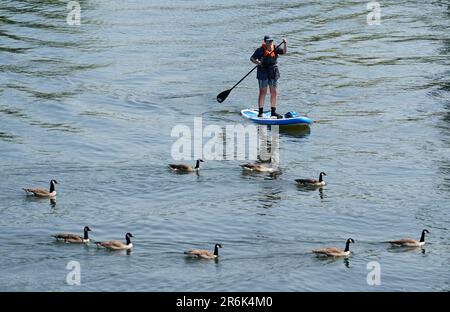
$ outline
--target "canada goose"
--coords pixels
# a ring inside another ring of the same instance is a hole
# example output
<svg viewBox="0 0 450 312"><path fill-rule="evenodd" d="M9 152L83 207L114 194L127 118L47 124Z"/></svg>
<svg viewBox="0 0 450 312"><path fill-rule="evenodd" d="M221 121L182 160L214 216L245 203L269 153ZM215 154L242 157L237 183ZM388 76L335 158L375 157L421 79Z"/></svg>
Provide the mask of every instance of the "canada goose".
<svg viewBox="0 0 450 312"><path fill-rule="evenodd" d="M343 250L339 249L335 247L321 248L322 249L313 250L313 254L314 253L321 255L324 255L332 257L336 257L347 256L350 254L349 245L350 243L354 243L355 241L351 238L349 238L346 243L345 249Z"/></svg>
<svg viewBox="0 0 450 312"><path fill-rule="evenodd" d="M197 159L196 164L194 168L190 165L184 164L169 164L169 166L172 170L180 172L191 172L198 171L200 168L200 162L205 162L201 159Z"/></svg>
<svg viewBox="0 0 450 312"><path fill-rule="evenodd" d="M199 249L189 250L184 252L187 256L196 257L204 259L215 259L219 257L218 250L218 248L222 248L222 245L218 243L215 244L214 253L209 252L211 251L205 250L197 250Z"/></svg>
<svg viewBox="0 0 450 312"><path fill-rule="evenodd" d="M423 228L421 236L420 241L419 241L412 239L401 239L399 240L389 241L389 243L395 246L404 247L419 247L424 245L425 243L425 233L429 234L430 233L428 230L424 229Z"/></svg>
<svg viewBox="0 0 450 312"><path fill-rule="evenodd" d="M88 236L88 232L92 230L88 227L88 226L84 226L84 236L82 237L76 234L64 233L57 234L52 237L54 237L59 241L63 241L67 243L89 243L90 240Z"/></svg>
<svg viewBox="0 0 450 312"><path fill-rule="evenodd" d="M134 246L131 242L130 237L135 237L130 233L126 233L125 238L126 240L126 244L120 241L115 240L102 242L95 242L95 244L99 247L103 247L112 250L128 250L132 248Z"/></svg>
<svg viewBox="0 0 450 312"><path fill-rule="evenodd" d="M327 176L325 172L320 172L319 179L320 180L312 179L298 179L294 180L300 185L303 186L318 187L323 186L326 184L324 180L323 182L323 176Z"/></svg>
<svg viewBox="0 0 450 312"><path fill-rule="evenodd" d="M50 182L50 190L48 191L44 189L40 188L23 188L24 191L28 193L32 193L34 196L41 197L55 197L56 195L55 184L58 184L56 180L52 179Z"/></svg>
<svg viewBox="0 0 450 312"><path fill-rule="evenodd" d="M274 172L274 170L273 168L263 164L249 163L244 164L240 165L244 170L262 172Z"/></svg>

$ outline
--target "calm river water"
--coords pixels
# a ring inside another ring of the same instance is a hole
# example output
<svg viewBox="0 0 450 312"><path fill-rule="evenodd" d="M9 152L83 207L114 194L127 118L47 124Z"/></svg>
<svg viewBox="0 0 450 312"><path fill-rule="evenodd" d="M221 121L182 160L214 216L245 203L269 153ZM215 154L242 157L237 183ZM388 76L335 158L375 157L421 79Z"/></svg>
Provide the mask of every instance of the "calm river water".
<svg viewBox="0 0 450 312"><path fill-rule="evenodd" d="M67 25L67 1L0 1L0 224L2 240L0 247L0 291L260 291L450 291L449 209L450 205L450 1L381 1L381 25L367 25L367 1L179 1L142 0L120 1L81 1L81 26ZM192 126L194 117L202 117L203 126L249 125L239 114L241 109L257 106L257 83L254 73L240 84L221 105L216 102L216 95L234 84L253 67L248 59L266 34L288 39L288 55L280 56L279 111L295 110L315 120L309 131L279 133L280 174L243 174L237 159L204 161L200 174L177 175L168 171L167 164L175 161L170 150L176 139L170 135L174 125ZM93 247L56 243L49 235L60 232L81 233L84 226L89 224L93 240L122 239L127 231L135 235L133 253L109 252ZM349 259L322 260L312 255L311 249L327 246L343 247L348 237L355 239ZM51 177L59 181L57 202L26 197L21 187L47 187ZM184 258L183 251L190 248L212 249L215 242L223 243L220 261L194 261ZM424 250L392 249L385 241L405 237L417 239L422 229L430 230ZM314 177L325 170L328 185L319 191L297 188L295 178ZM69 286L66 281L68 261L80 262L81 286ZM367 281L371 260L380 263L381 285L370 286Z"/></svg>

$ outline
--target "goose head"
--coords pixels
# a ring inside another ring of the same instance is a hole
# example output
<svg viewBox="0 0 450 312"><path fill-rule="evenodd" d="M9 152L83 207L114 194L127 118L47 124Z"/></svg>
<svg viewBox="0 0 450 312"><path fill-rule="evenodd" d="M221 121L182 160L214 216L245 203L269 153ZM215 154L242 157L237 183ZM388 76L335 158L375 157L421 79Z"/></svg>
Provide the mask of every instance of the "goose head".
<svg viewBox="0 0 450 312"><path fill-rule="evenodd" d="M127 232L125 236L127 246L128 245L132 244L131 243L131 239L129 238L134 237L131 233Z"/></svg>
<svg viewBox="0 0 450 312"><path fill-rule="evenodd" d="M218 248L222 248L222 244L218 243L216 243L215 246L214 250L214 254L217 258L218 256Z"/></svg>
<svg viewBox="0 0 450 312"><path fill-rule="evenodd" d="M85 226L84 229L84 240L89 241L89 237L88 234L89 236L88 232L92 230L87 226Z"/></svg>
<svg viewBox="0 0 450 312"><path fill-rule="evenodd" d="M326 176L326 173L324 172L320 172L319 177L319 182L321 182L322 184L323 180L323 176Z"/></svg>
<svg viewBox="0 0 450 312"><path fill-rule="evenodd" d="M200 165L200 162L205 162L201 159L197 159L195 167L195 169L199 169Z"/></svg>
<svg viewBox="0 0 450 312"><path fill-rule="evenodd" d="M425 240L425 233L429 234L430 233L427 229L423 229L422 232L420 240L421 241L419 242L424 244Z"/></svg>
<svg viewBox="0 0 450 312"><path fill-rule="evenodd" d="M347 240L344 252L350 253L349 252L349 247L350 243L354 243L355 242L352 238L348 238L348 240Z"/></svg>
<svg viewBox="0 0 450 312"><path fill-rule="evenodd" d="M55 179L52 179L50 182L50 193L56 192L55 191L55 184L59 184L58 183Z"/></svg>

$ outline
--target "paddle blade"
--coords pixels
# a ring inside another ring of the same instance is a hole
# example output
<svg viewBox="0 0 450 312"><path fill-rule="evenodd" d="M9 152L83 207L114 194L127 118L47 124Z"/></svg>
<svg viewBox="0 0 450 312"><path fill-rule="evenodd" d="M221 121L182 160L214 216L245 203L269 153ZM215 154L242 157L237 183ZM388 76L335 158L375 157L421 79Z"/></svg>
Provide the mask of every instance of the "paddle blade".
<svg viewBox="0 0 450 312"><path fill-rule="evenodd" d="M220 103L222 103L228 96L231 91L231 89L229 90L224 91L217 95L217 101Z"/></svg>

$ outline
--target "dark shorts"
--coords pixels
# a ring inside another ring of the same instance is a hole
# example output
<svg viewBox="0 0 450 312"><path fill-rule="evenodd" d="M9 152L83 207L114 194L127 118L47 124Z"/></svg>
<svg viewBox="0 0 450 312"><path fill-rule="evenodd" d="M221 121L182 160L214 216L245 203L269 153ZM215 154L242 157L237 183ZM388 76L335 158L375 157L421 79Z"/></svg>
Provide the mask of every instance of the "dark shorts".
<svg viewBox="0 0 450 312"><path fill-rule="evenodd" d="M278 84L278 79L266 79L264 80L258 79L259 87L261 89L267 88L268 86L272 87L277 88Z"/></svg>

